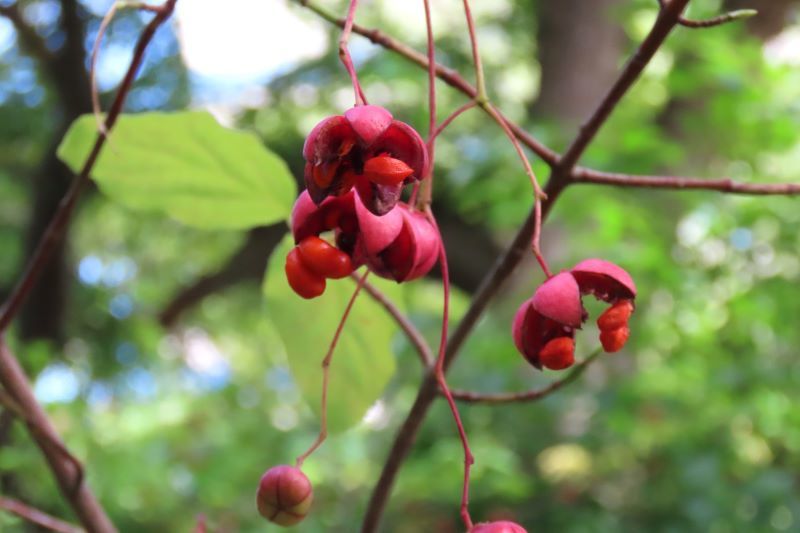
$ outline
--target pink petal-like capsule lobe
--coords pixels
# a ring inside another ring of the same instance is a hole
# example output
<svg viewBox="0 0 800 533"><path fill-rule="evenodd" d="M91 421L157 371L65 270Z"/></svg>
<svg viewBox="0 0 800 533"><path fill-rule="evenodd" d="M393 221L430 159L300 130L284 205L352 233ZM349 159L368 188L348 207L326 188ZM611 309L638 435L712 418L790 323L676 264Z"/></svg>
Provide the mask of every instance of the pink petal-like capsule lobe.
<svg viewBox="0 0 800 533"><path fill-rule="evenodd" d="M402 214L403 225L401 230L391 244L377 255L368 255L366 261L370 267L377 275L400 282L408 281L424 276L435 264L440 244L438 233L424 214L412 210L407 204L399 203L396 208Z"/></svg>
<svg viewBox="0 0 800 533"><path fill-rule="evenodd" d="M310 196L308 191L303 191L298 197L293 207L290 219L291 228L296 244L310 236L317 236L323 232L341 227L345 221L350 220L355 225L355 219L354 193L351 192L339 197L328 197L321 204L317 205Z"/></svg>
<svg viewBox="0 0 800 533"><path fill-rule="evenodd" d="M394 120L392 123L370 149L374 155L387 154L406 163L415 172L405 181L408 182L414 179L420 180L427 175L429 161L427 148L424 142L416 130L404 122Z"/></svg>
<svg viewBox="0 0 800 533"><path fill-rule="evenodd" d="M310 482L303 472L297 468L286 465L279 465L268 470L261 478L256 497L257 507L260 514L269 521L282 526L292 526L303 520L308 513L313 500L313 490Z"/></svg>
<svg viewBox="0 0 800 533"><path fill-rule="evenodd" d="M544 316L557 322L573 328L579 328L584 318L584 311L581 303L579 286L574 277L569 272L561 272L544 282L535 292L532 301L533 308Z"/></svg>
<svg viewBox="0 0 800 533"><path fill-rule="evenodd" d="M470 529L469 533L527 533L527 531L521 526L513 522L507 521L496 521L498 522L482 523L477 524Z"/></svg>
<svg viewBox="0 0 800 533"><path fill-rule="evenodd" d="M515 345L520 353L524 356L529 363L541 370L543 365L540 359L540 353L549 341L561 337L574 338L574 329L543 316L533 307L533 298L524 301L515 315L512 325L512 334Z"/></svg>
<svg viewBox="0 0 800 533"><path fill-rule="evenodd" d="M347 155L357 142L356 133L345 117L337 115L324 119L312 129L304 144L303 155L307 162L316 163L335 160Z"/></svg>
<svg viewBox="0 0 800 533"><path fill-rule="evenodd" d="M376 216L366 208L358 195L354 195L354 202L359 228L359 235L365 254L369 256L375 256L388 247L397 237L404 225L404 218L400 209L396 207L382 216Z"/></svg>
<svg viewBox="0 0 800 533"><path fill-rule="evenodd" d="M630 275L623 269L615 264L601 259L587 259L577 264L571 271L577 282L583 294L594 294L598 299L612 303L619 299L633 299L636 295L636 286Z"/></svg>
<svg viewBox="0 0 800 533"><path fill-rule="evenodd" d="M392 124L393 118L390 112L383 107L372 105L360 105L352 108L346 111L344 116L361 140L364 147L368 147L373 144L378 137L385 132L388 127Z"/></svg>

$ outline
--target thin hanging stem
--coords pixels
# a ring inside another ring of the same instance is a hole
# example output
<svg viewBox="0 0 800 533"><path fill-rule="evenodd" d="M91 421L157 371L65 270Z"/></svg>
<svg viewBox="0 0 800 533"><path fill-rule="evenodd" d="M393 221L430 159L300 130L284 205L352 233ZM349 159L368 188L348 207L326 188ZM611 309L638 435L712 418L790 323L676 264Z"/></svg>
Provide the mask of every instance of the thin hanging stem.
<svg viewBox="0 0 800 533"><path fill-rule="evenodd" d="M358 0L351 0L344 26L339 42L339 57L350 77L353 85L355 96L355 105L363 105L367 103L366 98L359 82L355 68L353 64L348 45L349 38L352 31Z"/></svg>
<svg viewBox="0 0 800 533"><path fill-rule="evenodd" d="M428 76L429 120L429 129L427 147L429 158L429 163L426 175L421 177L424 182L414 188L410 201L410 205L415 205L417 201L417 193L419 193L419 207L422 209L432 201L433 175L435 156L435 133L437 120L436 103L436 92L435 88L436 74L435 49L429 0L423 0L425 15L426 26L428 66L427 70Z"/></svg>
<svg viewBox="0 0 800 533"><path fill-rule="evenodd" d="M296 467L300 468L307 457L309 456L320 447L327 437L327 405L329 378L329 370L333 355L335 349L348 317L357 298L366 281L370 271L366 270L362 276L358 280L357 285L348 303L338 325L325 357L322 362L323 380L322 389L321 412L321 423L320 430L317 437L307 451L296 458Z"/></svg>
<svg viewBox="0 0 800 533"><path fill-rule="evenodd" d="M432 135L432 139L436 138L458 117L465 112L477 106L477 103L473 100L471 100L466 103L458 108L449 115L435 130Z"/></svg>
<svg viewBox="0 0 800 533"><path fill-rule="evenodd" d="M449 272L446 252L439 228L434 216L429 206L425 206L425 213L436 230L440 243L439 256L443 287L443 308L442 327L439 350L434 369L435 377L441 391L444 395L452 412L464 450L464 476L461 507L461 517L468 531L473 525L468 509L469 501L470 469L474 462L474 457L471 451L466 433L457 407L446 381L444 367L448 336L450 288L449 283Z"/></svg>
<svg viewBox="0 0 800 533"><path fill-rule="evenodd" d="M473 58L474 65L476 73L476 86L477 90L476 101L480 104L487 100L487 93L485 83L485 79L478 43L474 20L470 9L469 0L463 0L464 9L467 22Z"/></svg>
<svg viewBox="0 0 800 533"><path fill-rule="evenodd" d="M531 245L533 253L544 272L548 277L553 276L541 252L540 238L541 234L541 201L547 197L542 190L522 146L507 120L497 111L488 99L485 83L485 77L481 60L474 19L470 10L469 0L462 0L468 28L476 74L476 83L477 93L474 100L502 129L512 144L521 161L534 190L534 210L536 214L536 225ZM434 63L430 59L428 63Z"/></svg>

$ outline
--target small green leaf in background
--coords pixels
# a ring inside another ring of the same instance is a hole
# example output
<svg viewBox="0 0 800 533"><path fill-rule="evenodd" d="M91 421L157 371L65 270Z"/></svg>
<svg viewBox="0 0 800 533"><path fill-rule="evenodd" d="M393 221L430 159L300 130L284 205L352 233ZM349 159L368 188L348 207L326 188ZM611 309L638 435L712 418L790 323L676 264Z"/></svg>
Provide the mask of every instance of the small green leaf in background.
<svg viewBox="0 0 800 533"><path fill-rule="evenodd" d="M274 223L288 217L296 195L295 183L284 161L266 148L254 134L223 127L207 112L152 113L121 116L91 175L102 191L117 202L132 209L161 211L190 226L208 229L241 229ZM58 156L75 172L79 172L96 138L97 128L94 115L84 115L73 123L58 149Z"/></svg>
<svg viewBox="0 0 800 533"><path fill-rule="evenodd" d="M356 286L351 279L329 280L324 295L312 300L305 300L295 294L289 286L284 273L284 259L294 245L290 234L272 254L265 279L264 291L266 296L268 315L282 339L292 373L307 402L316 413L320 413L322 382L321 364L347 304ZM395 360L390 348L397 327L381 306L374 301L363 291L356 301L338 342L330 369L328 416L329 430L333 432L342 431L358 423L372 404L380 397L395 371Z"/></svg>

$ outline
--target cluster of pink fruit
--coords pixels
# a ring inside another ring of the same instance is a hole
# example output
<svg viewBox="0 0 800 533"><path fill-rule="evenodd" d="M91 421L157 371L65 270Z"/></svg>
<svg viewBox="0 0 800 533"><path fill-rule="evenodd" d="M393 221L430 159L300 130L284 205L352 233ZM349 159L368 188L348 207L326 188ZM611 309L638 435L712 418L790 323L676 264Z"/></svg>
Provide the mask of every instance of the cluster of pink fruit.
<svg viewBox="0 0 800 533"><path fill-rule="evenodd" d="M296 245L286 257L285 272L290 286L301 297L311 299L324 293L327 279L344 279L363 264L376 275L400 282L416 279L428 273L436 263L442 246L436 226L426 215L400 199L403 186L427 177L430 164L426 147L418 133L405 123L395 120L388 111L378 106L362 105L322 121L309 134L304 147L306 189L297 199L291 215L291 228ZM590 294L612 305L597 320L602 347L609 353L619 351L629 337L628 321L634 309L635 285L629 274L616 265L599 259L589 259L546 280L519 309L514 319L512 330L515 345L534 367L561 370L574 365L575 332L588 318L581 300L582 295ZM312 484L299 468L285 465L270 468L262 477L257 494L257 504L260 514L273 523L289 526L299 523L309 511L313 497ZM498 521L473 525L469 533L525 533L524 528L512 522ZM325 232L333 232L333 245L319 236Z"/></svg>
<svg viewBox="0 0 800 533"><path fill-rule="evenodd" d="M427 217L399 199L404 185L420 180L427 174L429 162L426 146L416 131L405 123L395 120L387 110L378 106L365 105L352 108L342 116L329 117L317 125L308 136L304 148L306 189L297 200L292 213L291 228L297 245L287 256L285 270L289 284L302 298L315 298L324 292L327 280L345 277L364 264L379 276L403 282L424 276L436 263L440 244L437 231ZM335 245L318 238L321 233L333 231Z"/></svg>

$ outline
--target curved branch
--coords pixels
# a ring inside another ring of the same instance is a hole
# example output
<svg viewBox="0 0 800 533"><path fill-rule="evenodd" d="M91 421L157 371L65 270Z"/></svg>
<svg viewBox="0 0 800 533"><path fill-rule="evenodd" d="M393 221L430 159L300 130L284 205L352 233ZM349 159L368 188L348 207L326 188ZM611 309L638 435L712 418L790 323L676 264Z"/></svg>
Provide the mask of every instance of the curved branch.
<svg viewBox="0 0 800 533"><path fill-rule="evenodd" d="M90 533L109 533L117 531L87 484L83 481L82 468L76 469L74 457L68 452L66 457L62 451L66 449L60 437L44 411L36 400L29 382L17 360L0 337L0 383L24 414L24 421L30 430L31 436L43 454L51 469L62 493L74 510L80 521Z"/></svg>
<svg viewBox="0 0 800 533"><path fill-rule="evenodd" d="M0 496L0 508L25 520L40 527L59 533L82 533L83 530L69 523L54 517L40 510L30 506L20 501Z"/></svg>
<svg viewBox="0 0 800 533"><path fill-rule="evenodd" d="M591 362L597 358L601 351L598 349L585 359L573 367L571 371L563 378L553 382L547 386L545 388L517 393L504 393L490 394L459 390L453 390L452 393L454 398L460 401L474 403L497 404L530 402L540 400L546 397L578 379L583 373Z"/></svg>

